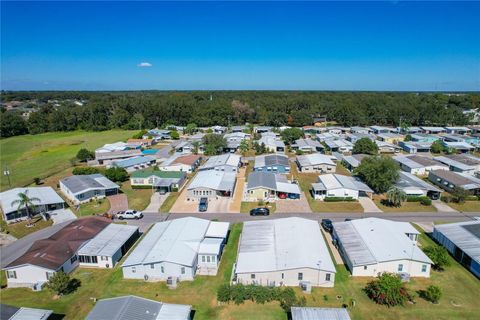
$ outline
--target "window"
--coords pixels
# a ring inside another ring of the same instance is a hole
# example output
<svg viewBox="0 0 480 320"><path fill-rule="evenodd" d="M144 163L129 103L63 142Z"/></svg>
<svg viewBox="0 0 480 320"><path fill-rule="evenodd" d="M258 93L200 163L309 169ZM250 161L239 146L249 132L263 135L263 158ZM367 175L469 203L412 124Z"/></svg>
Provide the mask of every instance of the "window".
<svg viewBox="0 0 480 320"><path fill-rule="evenodd" d="M164 273L164 266L161 266L161 272Z"/></svg>
<svg viewBox="0 0 480 320"><path fill-rule="evenodd" d="M298 273L298 280L303 280L303 273Z"/></svg>
<svg viewBox="0 0 480 320"><path fill-rule="evenodd" d="M48 281L54 274L54 272L46 272L46 277Z"/></svg>
<svg viewBox="0 0 480 320"><path fill-rule="evenodd" d="M210 256L207 256L207 262L210 262Z"/></svg>
<svg viewBox="0 0 480 320"><path fill-rule="evenodd" d="M181 274L185 274L185 267L182 267L181 270Z"/></svg>
<svg viewBox="0 0 480 320"><path fill-rule="evenodd" d="M7 278L11 279L15 279L17 278L16 271L7 271Z"/></svg>
<svg viewBox="0 0 480 320"><path fill-rule="evenodd" d="M101 256L101 261L108 261L108 257L106 256Z"/></svg>
<svg viewBox="0 0 480 320"><path fill-rule="evenodd" d="M364 266L364 270L367 270L367 266Z"/></svg>
<svg viewBox="0 0 480 320"><path fill-rule="evenodd" d="M152 262L152 264L150 264L150 268L153 269L155 268L155 266Z"/></svg>
<svg viewBox="0 0 480 320"><path fill-rule="evenodd" d="M136 267L132 267L131 269L132 273L136 273Z"/></svg>
<svg viewBox="0 0 480 320"><path fill-rule="evenodd" d="M98 261L97 256L88 256L80 255L79 258L80 263L94 264L98 263Z"/></svg>
<svg viewBox="0 0 480 320"><path fill-rule="evenodd" d="M77 261L78 258L77 255L74 255L70 260L71 264L72 264L76 261Z"/></svg>
<svg viewBox="0 0 480 320"><path fill-rule="evenodd" d="M216 261L216 256L212 256L211 258L213 263L214 262Z"/></svg>
<svg viewBox="0 0 480 320"><path fill-rule="evenodd" d="M284 279L284 273L282 273L281 276L282 279Z"/></svg>
<svg viewBox="0 0 480 320"><path fill-rule="evenodd" d="M251 274L251 279L255 279L255 274Z"/></svg>
<svg viewBox="0 0 480 320"><path fill-rule="evenodd" d="M202 262L205 262L205 256L202 256Z"/></svg>
<svg viewBox="0 0 480 320"><path fill-rule="evenodd" d="M327 272L325 280L328 281L332 280L331 279L331 275L332 274L328 273Z"/></svg>
<svg viewBox="0 0 480 320"><path fill-rule="evenodd" d="M399 264L398 267L398 272L402 272L403 270L403 264Z"/></svg>
<svg viewBox="0 0 480 320"><path fill-rule="evenodd" d="M427 265L423 264L425 265L422 265L421 273L422 272L426 272L427 270Z"/></svg>

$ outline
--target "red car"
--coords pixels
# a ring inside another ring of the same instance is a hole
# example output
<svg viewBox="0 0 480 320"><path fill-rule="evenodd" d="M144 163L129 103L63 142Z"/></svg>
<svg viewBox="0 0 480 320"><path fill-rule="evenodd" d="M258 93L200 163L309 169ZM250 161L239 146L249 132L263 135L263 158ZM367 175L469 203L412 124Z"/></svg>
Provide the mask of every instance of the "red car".
<svg viewBox="0 0 480 320"><path fill-rule="evenodd" d="M287 198L287 194L285 193L278 193L278 198L282 199L286 199Z"/></svg>

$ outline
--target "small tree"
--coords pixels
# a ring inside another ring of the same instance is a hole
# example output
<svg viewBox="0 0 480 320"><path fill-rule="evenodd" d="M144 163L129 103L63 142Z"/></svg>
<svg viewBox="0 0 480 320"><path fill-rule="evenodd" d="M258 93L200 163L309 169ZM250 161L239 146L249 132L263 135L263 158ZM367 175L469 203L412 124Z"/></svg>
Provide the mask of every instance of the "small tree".
<svg viewBox="0 0 480 320"><path fill-rule="evenodd" d="M430 285L430 287L429 285L424 293L423 291L423 296L426 300L431 302L435 304L437 304L440 299L442 295L442 291L440 287L434 285Z"/></svg>
<svg viewBox="0 0 480 320"><path fill-rule="evenodd" d="M440 140L436 140L438 141L434 141L431 146L431 152L437 154L441 153L446 151L446 149Z"/></svg>
<svg viewBox="0 0 480 320"><path fill-rule="evenodd" d="M140 131L131 137L134 139L142 139L144 135L148 134L147 133L147 130L140 130Z"/></svg>
<svg viewBox="0 0 480 320"><path fill-rule="evenodd" d="M295 142L295 140L299 139L304 137L304 133L302 129L298 128L287 128L281 132L281 136L285 143L290 145L291 144Z"/></svg>
<svg viewBox="0 0 480 320"><path fill-rule="evenodd" d="M200 142L198 141L194 141L193 143L192 141L193 148L192 150L193 154L197 155L199 152Z"/></svg>
<svg viewBox="0 0 480 320"><path fill-rule="evenodd" d="M191 123L187 124L187 125L184 130L184 133L191 135L198 131L197 126L195 123Z"/></svg>
<svg viewBox="0 0 480 320"><path fill-rule="evenodd" d="M179 131L171 131L170 135L173 140L178 140L180 137L179 133L177 132Z"/></svg>
<svg viewBox="0 0 480 320"><path fill-rule="evenodd" d="M423 250L426 255L432 260L434 269L439 271L443 271L445 267L449 266L450 264L450 258L447 250L443 247L435 245L436 246L429 246L424 248Z"/></svg>
<svg viewBox="0 0 480 320"><path fill-rule="evenodd" d="M409 134L407 134L404 139L405 143L406 142L412 141L412 136Z"/></svg>
<svg viewBox="0 0 480 320"><path fill-rule="evenodd" d="M129 179L129 176L127 172L124 168L117 167L113 167L108 169L105 171L105 176L112 181L117 182L121 182L125 181Z"/></svg>
<svg viewBox="0 0 480 320"><path fill-rule="evenodd" d="M34 197L30 197L28 196L29 190L27 189L23 192L21 192L17 194L17 199L11 202L11 206L13 207L17 206L17 210L19 211L24 208L25 208L27 214L28 220L31 220L32 218L33 213L36 207L35 201L36 203L41 202L40 198Z"/></svg>
<svg viewBox="0 0 480 320"><path fill-rule="evenodd" d="M354 173L364 181L377 193L383 193L390 189L394 182L396 182L399 176L399 166L392 158L381 156L373 156L364 158Z"/></svg>
<svg viewBox="0 0 480 320"><path fill-rule="evenodd" d="M281 308L286 312L290 312L291 307L296 305L298 301L295 292L291 287L288 287L284 289L280 295L279 301L280 303Z"/></svg>
<svg viewBox="0 0 480 320"><path fill-rule="evenodd" d="M462 188L455 186L451 193L454 202L459 203L464 203L468 196L472 195L471 194L470 192Z"/></svg>
<svg viewBox="0 0 480 320"><path fill-rule="evenodd" d="M36 176L33 180L35 184L36 185L40 185L41 183L41 178L37 177Z"/></svg>
<svg viewBox="0 0 480 320"><path fill-rule="evenodd" d="M85 148L81 148L77 153L76 158L81 162L86 162L95 158L95 154L91 151Z"/></svg>
<svg viewBox="0 0 480 320"><path fill-rule="evenodd" d="M209 133L211 134L206 134L202 139L205 149L205 155L210 155L208 156L220 154L227 145L227 143L226 139L222 136L218 134Z"/></svg>
<svg viewBox="0 0 480 320"><path fill-rule="evenodd" d="M406 201L407 197L406 193L402 190L396 187L391 187L387 192L387 197L389 202L392 206L399 207L402 205L402 202Z"/></svg>
<svg viewBox="0 0 480 320"><path fill-rule="evenodd" d="M243 154L241 155L245 155L248 150L249 150L249 146L248 141L244 139L244 140L241 141L239 146L240 152Z"/></svg>
<svg viewBox="0 0 480 320"><path fill-rule="evenodd" d="M365 137L360 139L355 142L352 152L354 154L363 154L376 155L378 152L378 147L376 143L370 139Z"/></svg>
<svg viewBox="0 0 480 320"><path fill-rule="evenodd" d="M369 298L376 302L378 304L389 306L403 305L406 301L410 299L410 295L401 280L399 276L391 273L382 273L377 279L370 282L367 285L364 289Z"/></svg>
<svg viewBox="0 0 480 320"><path fill-rule="evenodd" d="M69 288L71 280L69 276L65 273L61 271L54 273L54 274L47 283L47 287L58 295L62 295L68 293Z"/></svg>

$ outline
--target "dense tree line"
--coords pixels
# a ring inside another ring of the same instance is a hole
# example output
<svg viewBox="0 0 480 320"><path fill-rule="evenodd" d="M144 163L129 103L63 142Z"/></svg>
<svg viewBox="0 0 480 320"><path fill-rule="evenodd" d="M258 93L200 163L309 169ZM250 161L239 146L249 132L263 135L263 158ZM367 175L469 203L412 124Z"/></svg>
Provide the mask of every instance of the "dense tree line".
<svg viewBox="0 0 480 320"><path fill-rule="evenodd" d="M79 129L100 131L113 128L140 129L164 126L168 124L185 125L193 123L199 126L227 125L239 125L245 122L275 126L289 125L300 126L311 124L313 115L325 115L329 121L336 121L341 125L397 125L401 123L411 125L461 125L469 123L467 117L463 115L462 110L479 106L480 94L451 95L427 93L322 92L264 91L170 92L148 91L137 91L135 92L1 92L1 98L3 102L15 100L34 102L41 105L38 111L31 114L28 120L23 119L20 113L2 109L0 128L2 137L31 133L34 134L51 131L66 131ZM75 99L87 101L84 105L80 106L73 103ZM54 106L53 100L60 100L61 106Z"/></svg>

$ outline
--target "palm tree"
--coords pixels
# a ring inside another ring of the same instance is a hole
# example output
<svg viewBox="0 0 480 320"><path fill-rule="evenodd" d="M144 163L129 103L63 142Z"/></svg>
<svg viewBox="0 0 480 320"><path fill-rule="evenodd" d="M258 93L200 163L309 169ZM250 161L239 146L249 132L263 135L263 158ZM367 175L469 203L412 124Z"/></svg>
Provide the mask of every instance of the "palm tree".
<svg viewBox="0 0 480 320"><path fill-rule="evenodd" d="M388 200L392 205L396 207L400 207L402 203L402 202L406 201L407 197L406 193L402 190L396 187L391 187L387 192L387 196Z"/></svg>
<svg viewBox="0 0 480 320"><path fill-rule="evenodd" d="M241 142L239 147L242 154L243 155L245 156L246 153L249 149L249 145L248 143L244 138Z"/></svg>
<svg viewBox="0 0 480 320"><path fill-rule="evenodd" d="M36 207L35 203L33 202L38 202L42 201L38 198L34 197L29 197L28 195L28 191L30 190L25 190L25 192L21 192L17 194L18 199L12 201L11 206L17 206L19 212L22 208L25 208L26 210L29 221L32 219L32 215L33 211Z"/></svg>
<svg viewBox="0 0 480 320"><path fill-rule="evenodd" d="M197 155L199 152L200 142L198 141L194 141L193 143L192 141L193 148L192 153L193 151L193 154Z"/></svg>

